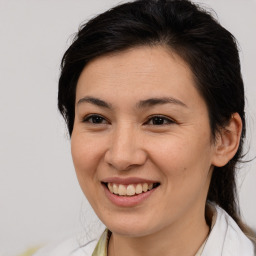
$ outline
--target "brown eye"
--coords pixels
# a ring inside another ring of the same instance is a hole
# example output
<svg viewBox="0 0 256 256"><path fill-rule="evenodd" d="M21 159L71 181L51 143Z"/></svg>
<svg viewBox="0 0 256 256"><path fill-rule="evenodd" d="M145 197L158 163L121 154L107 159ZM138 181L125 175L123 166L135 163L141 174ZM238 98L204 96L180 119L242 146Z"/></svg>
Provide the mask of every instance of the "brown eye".
<svg viewBox="0 0 256 256"><path fill-rule="evenodd" d="M152 117L148 120L146 124L153 125L166 125L175 123L174 121L166 117L162 116L154 116Z"/></svg>
<svg viewBox="0 0 256 256"><path fill-rule="evenodd" d="M84 122L86 122L94 124L106 124L108 123L105 118L99 115L89 115L91 116L87 116L83 121Z"/></svg>

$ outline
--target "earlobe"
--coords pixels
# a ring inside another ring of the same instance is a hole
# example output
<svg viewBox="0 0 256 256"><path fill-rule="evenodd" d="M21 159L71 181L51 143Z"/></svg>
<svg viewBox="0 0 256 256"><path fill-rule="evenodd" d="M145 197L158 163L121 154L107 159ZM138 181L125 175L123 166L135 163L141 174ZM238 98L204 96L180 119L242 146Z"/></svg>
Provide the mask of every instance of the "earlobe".
<svg viewBox="0 0 256 256"><path fill-rule="evenodd" d="M242 121L240 116L238 113L234 113L231 118L229 122L226 126L222 128L217 136L215 144L215 150L212 163L214 166L221 167L225 165L233 158L236 153L239 146L242 129Z"/></svg>

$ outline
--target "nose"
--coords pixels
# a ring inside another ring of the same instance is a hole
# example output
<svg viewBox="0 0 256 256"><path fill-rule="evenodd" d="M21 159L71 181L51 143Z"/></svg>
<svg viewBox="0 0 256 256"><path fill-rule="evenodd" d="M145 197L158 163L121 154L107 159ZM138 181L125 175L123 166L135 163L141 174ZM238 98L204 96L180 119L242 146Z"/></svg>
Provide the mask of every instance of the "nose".
<svg viewBox="0 0 256 256"><path fill-rule="evenodd" d="M129 126L130 127L120 127L115 130L112 134L110 141L109 146L105 154L105 162L113 168L119 171L127 170L133 167L141 166L145 163L147 158L147 154L143 147L143 140L139 133L136 130Z"/></svg>

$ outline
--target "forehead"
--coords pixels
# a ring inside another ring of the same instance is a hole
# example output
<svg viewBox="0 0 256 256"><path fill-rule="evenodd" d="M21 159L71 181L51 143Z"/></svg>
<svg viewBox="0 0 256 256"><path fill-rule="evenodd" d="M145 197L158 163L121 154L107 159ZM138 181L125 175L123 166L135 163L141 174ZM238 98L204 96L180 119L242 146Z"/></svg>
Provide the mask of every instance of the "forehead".
<svg viewBox="0 0 256 256"><path fill-rule="evenodd" d="M83 70L79 78L77 86L77 97L88 95L96 93L101 96L109 95L110 91L117 96L127 95L126 96L132 95L134 98L145 97L151 97L174 96L179 99L187 101L192 97L201 98L197 91L194 79L193 74L186 62L176 54L165 47L159 46L149 47L143 46L112 54L99 57L91 61Z"/></svg>

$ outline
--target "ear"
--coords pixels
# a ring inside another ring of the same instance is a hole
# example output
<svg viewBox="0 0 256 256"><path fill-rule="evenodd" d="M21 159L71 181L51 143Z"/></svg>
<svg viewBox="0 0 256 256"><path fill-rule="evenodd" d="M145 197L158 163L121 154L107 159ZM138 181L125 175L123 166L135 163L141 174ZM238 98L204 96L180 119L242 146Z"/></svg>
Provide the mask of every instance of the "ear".
<svg viewBox="0 0 256 256"><path fill-rule="evenodd" d="M212 163L214 166L221 167L225 165L233 158L236 153L239 146L242 128L242 121L240 116L238 113L234 113L231 118L228 124L223 128L222 128L217 136L214 147L215 147L214 157L213 155Z"/></svg>

